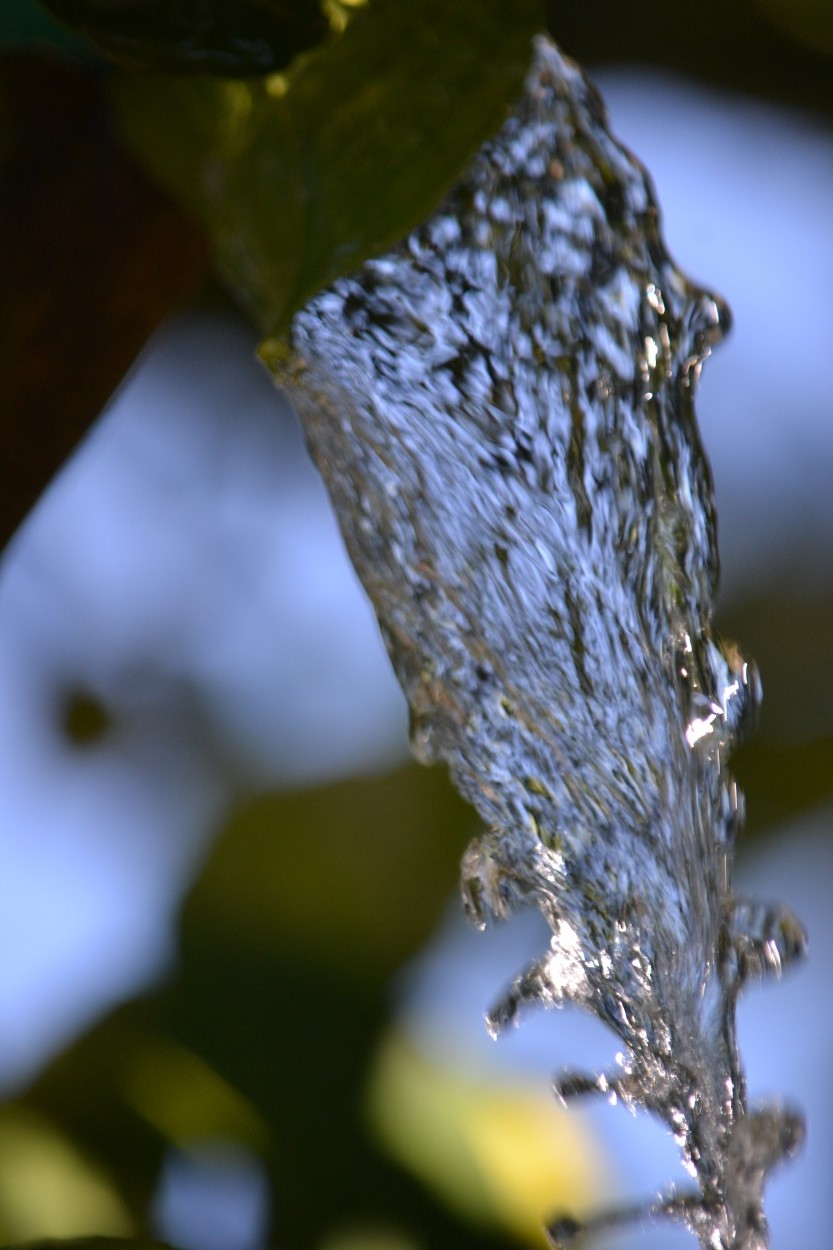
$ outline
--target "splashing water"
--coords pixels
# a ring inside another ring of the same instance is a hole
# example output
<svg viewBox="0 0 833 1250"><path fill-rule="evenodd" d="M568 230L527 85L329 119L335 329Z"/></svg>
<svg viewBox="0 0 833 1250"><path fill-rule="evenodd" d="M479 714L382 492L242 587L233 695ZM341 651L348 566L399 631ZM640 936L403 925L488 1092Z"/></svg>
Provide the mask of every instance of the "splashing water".
<svg viewBox="0 0 833 1250"><path fill-rule="evenodd" d="M412 714L413 749L424 762L442 760L487 827L463 857L464 905L478 924L533 902L550 922L551 947L515 980L488 1018L496 1034L528 1003L579 1004L599 1015L621 1038L620 1067L609 1074L564 1073L555 1088L563 1099L596 1091L654 1111L674 1132L697 1188L669 1193L642 1209L681 1220L708 1250L762 1250L768 1243L762 1196L766 1174L801 1139L801 1119L778 1108L749 1109L735 1034L736 995L747 978L777 972L805 948L802 928L786 911L736 899L730 885L732 849L743 811L725 760L759 696L755 671L732 649L719 649L709 631L717 564L711 483L694 420L693 396L702 363L727 323L723 305L685 280L662 245L653 193L643 169L608 133L603 103L578 69L542 38L521 101L436 214L395 249L319 294L294 320L290 348L275 360L278 379L291 390L338 513L349 552L374 605ZM616 1211L583 1225L563 1217L548 1230L554 1246L628 1216Z"/></svg>

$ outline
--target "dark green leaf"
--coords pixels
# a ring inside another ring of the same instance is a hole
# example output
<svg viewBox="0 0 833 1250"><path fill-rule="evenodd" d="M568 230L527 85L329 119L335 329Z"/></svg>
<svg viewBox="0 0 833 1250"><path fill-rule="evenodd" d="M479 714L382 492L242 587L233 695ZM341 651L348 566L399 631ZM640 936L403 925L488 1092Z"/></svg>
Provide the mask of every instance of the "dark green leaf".
<svg viewBox="0 0 833 1250"><path fill-rule="evenodd" d="M41 0L45 7L63 23L89 37L103 51L121 60L151 69L236 75L264 74L287 65L297 54L325 40L331 28L318 0L107 0Z"/></svg>
<svg viewBox="0 0 833 1250"><path fill-rule="evenodd" d="M122 78L118 94L127 133L155 172L203 218L212 233L221 270L269 333L282 334L292 313L320 288L399 239L433 210L471 155L498 126L520 87L531 56L530 39L541 24L539 0L379 0L368 9L358 11L341 39L296 62L287 76L274 75L259 82Z"/></svg>

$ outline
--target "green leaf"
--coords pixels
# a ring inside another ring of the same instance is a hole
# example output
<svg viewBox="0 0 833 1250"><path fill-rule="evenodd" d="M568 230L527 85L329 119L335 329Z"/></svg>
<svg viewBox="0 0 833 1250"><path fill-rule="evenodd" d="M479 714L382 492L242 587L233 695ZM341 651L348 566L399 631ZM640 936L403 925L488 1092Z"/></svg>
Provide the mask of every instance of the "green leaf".
<svg viewBox="0 0 833 1250"><path fill-rule="evenodd" d="M398 240L434 209L475 150L499 126L521 85L531 57L530 40L543 23L539 0L379 0L355 14L342 38L296 61L288 74L247 81L122 77L117 99L127 135L158 176L204 220L213 238L220 269L269 334L283 334L293 312L324 286Z"/></svg>
<svg viewBox="0 0 833 1250"><path fill-rule="evenodd" d="M116 58L156 70L233 74L264 74L287 65L298 53L325 40L331 28L318 0L180 0L172 5L155 0L42 0L43 5L61 22L90 38L100 49Z"/></svg>

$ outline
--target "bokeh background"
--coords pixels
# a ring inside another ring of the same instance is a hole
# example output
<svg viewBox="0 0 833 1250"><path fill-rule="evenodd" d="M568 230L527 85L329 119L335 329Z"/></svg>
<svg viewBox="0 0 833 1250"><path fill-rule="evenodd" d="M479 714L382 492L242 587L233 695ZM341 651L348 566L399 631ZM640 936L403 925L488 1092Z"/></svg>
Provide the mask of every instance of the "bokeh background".
<svg viewBox="0 0 833 1250"><path fill-rule="evenodd" d="M441 773L408 762L406 710L291 410L253 358L257 334L207 278L182 308L165 294L160 326L70 459L7 547L0 576L0 1241L149 1230L186 1250L435 1250L543 1244L540 1218L565 1206L581 1211L643 1196L682 1174L674 1146L654 1124L608 1105L563 1113L549 1095L549 1075L562 1065L605 1063L616 1047L597 1025L569 1012L533 1017L499 1044L485 1036L483 1012L543 937L533 916L481 935L465 929L456 896L457 865L474 820ZM704 370L698 412L716 483L723 571L717 626L759 662L766 692L760 729L735 760L750 812L736 871L741 888L788 902L809 925L812 958L780 985L751 990L741 1006L741 1035L754 1096L781 1096L804 1107L810 1127L805 1151L769 1188L774 1250L826 1244L833 1226L833 1013L826 953L833 941L829 888L833 877L833 399L829 379L833 332L833 24L824 5L762 3L678 5L672 15L640 4L561 5L550 14L554 36L595 71L617 132L653 172L671 250L687 272L729 299L734 331ZM32 5L18 0L2 16L0 158L12 169L18 96L38 100L38 73L96 80L102 68ZM25 252L29 237L14 215L14 180L3 181L2 253ZM683 1232L662 1228L609 1238L609 1246L669 1249L690 1244ZM60 410L78 398L71 354L39 400ZM140 270L121 289L127 305L155 281ZM5 308L3 336L13 338L26 303ZM92 316L81 282L77 306ZM36 425L15 434L38 442Z"/></svg>

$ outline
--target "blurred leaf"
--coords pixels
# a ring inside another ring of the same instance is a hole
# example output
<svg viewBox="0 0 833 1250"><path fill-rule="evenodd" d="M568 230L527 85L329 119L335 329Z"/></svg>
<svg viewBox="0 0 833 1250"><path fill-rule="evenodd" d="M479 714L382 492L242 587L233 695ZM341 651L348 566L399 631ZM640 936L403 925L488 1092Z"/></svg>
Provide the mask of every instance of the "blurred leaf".
<svg viewBox="0 0 833 1250"><path fill-rule="evenodd" d="M822 569L813 585L798 587L791 585L790 570L786 570L769 585L721 610L718 621L719 631L742 640L741 650L756 661L762 676L764 695L759 726L732 756L731 767L747 797L749 835L756 835L812 809L833 802L833 672L830 665L830 641L833 636L833 598L823 592L829 580Z"/></svg>
<svg viewBox="0 0 833 1250"><path fill-rule="evenodd" d="M249 306L267 334L284 333L292 313L327 283L395 242L432 211L475 150L497 128L521 85L531 57L530 40L543 23L539 0L380 0L357 12L341 39L295 61L289 72L259 81L164 80L157 77L122 76L116 93L127 134L153 170L205 223L212 234L221 271Z"/></svg>
<svg viewBox="0 0 833 1250"><path fill-rule="evenodd" d="M166 1037L138 1032L125 1047L115 1071L120 1096L170 1143L187 1146L189 1142L202 1139L228 1139L264 1152L268 1147L268 1132L255 1108L194 1052Z"/></svg>
<svg viewBox="0 0 833 1250"><path fill-rule="evenodd" d="M163 1243L142 1238L115 1238L98 1236L79 1239L51 1239L14 1245L7 1250L172 1250Z"/></svg>
<svg viewBox="0 0 833 1250"><path fill-rule="evenodd" d="M611 1179L601 1147L583 1117L556 1104L548 1080L508 1078L492 1069L473 1069L469 1056L440 1062L417 1049L413 1042L392 1029L378 1053L370 1089L370 1113L377 1130L391 1152L477 1225L503 1225L520 1239L536 1247L551 1245L543 1225L554 1212L585 1216L611 1194Z"/></svg>
<svg viewBox="0 0 833 1250"><path fill-rule="evenodd" d="M310 792L265 794L243 805L232 817L188 903L186 917L189 926L208 927L236 946L262 950L301 945L306 952L352 979L376 982L391 975L431 932L457 883L460 859L471 832L472 810L460 799L443 770L409 765L377 778L353 779Z"/></svg>
<svg viewBox="0 0 833 1250"><path fill-rule="evenodd" d="M745 599L734 602L720 612L717 623L720 632L740 640L742 653L755 659L761 673L764 691L759 731L753 738L765 737L788 745L833 733L833 670L830 664L831 640L833 636L833 596L824 593L829 582L825 570L820 570L816 582L818 589L790 587L788 570L770 586Z"/></svg>
<svg viewBox="0 0 833 1250"><path fill-rule="evenodd" d="M105 1230L115 1234L125 1234L132 1231L131 1221L107 1177L87 1159L47 1117L19 1107L6 1107L0 1113L0 1240L19 1240L45 1236L64 1237Z"/></svg>
<svg viewBox="0 0 833 1250"><path fill-rule="evenodd" d="M833 56L833 6L829 0L756 0L759 6L775 26L806 45Z"/></svg>
<svg viewBox="0 0 833 1250"><path fill-rule="evenodd" d="M132 1069L145 1047L146 1038L151 1040L147 1050L153 1054L158 1031L158 1005L154 999L142 999L119 1009L52 1062L20 1100L19 1104L48 1117L94 1165L107 1172L139 1231L145 1227L148 1207L168 1142L157 1126L149 1121L136 1106L131 1081ZM166 1072L160 1070L160 1087L166 1082Z"/></svg>
<svg viewBox="0 0 833 1250"><path fill-rule="evenodd" d="M833 802L833 734L811 742L791 743L753 740L741 748L733 762L733 768L747 796L750 832L754 833L785 822L804 812Z"/></svg>
<svg viewBox="0 0 833 1250"><path fill-rule="evenodd" d="M763 5L777 6L785 15L792 12L792 0L687 0L658 7L655 0L594 0L591 21L582 0L545 0L549 27L558 43L583 65L630 64L637 74L641 65L663 66L669 72L720 86L734 94L741 93L812 110L829 119L833 111L830 62L821 52L785 39L781 30L763 16ZM828 0L805 0L826 9L829 22L833 7ZM796 12L806 1L800 0Z"/></svg>
<svg viewBox="0 0 833 1250"><path fill-rule="evenodd" d="M334 1236L328 1238L319 1250L426 1250L423 1246L402 1235L398 1229L380 1227L374 1223L337 1232Z"/></svg>
<svg viewBox="0 0 833 1250"><path fill-rule="evenodd" d="M3 0L0 10L0 49L31 50L36 49L53 53L65 54L87 60L97 59L85 40L53 20L35 0Z"/></svg>
<svg viewBox="0 0 833 1250"><path fill-rule="evenodd" d="M151 69L224 74L263 74L285 66L300 52L323 41L331 28L318 0L178 0L174 3L161 3L157 0L40 0L58 20L88 37L103 51L122 60Z"/></svg>
<svg viewBox="0 0 833 1250"><path fill-rule="evenodd" d="M365 1123L364 1090L374 1051L388 1022L391 976L425 941L456 885L459 857L470 833L471 814L442 772L409 765L390 775L343 783L307 793L262 796L234 813L184 910L177 976L165 989L119 1010L53 1064L26 1095L26 1104L50 1116L89 1156L107 1165L140 1228L167 1148L188 1145L188 1138L216 1138L257 1151L270 1173L276 1221L273 1241L300 1250L317 1250L326 1238L359 1228L394 1229L426 1250L498 1250L507 1244L503 1235L474 1231L383 1154Z"/></svg>

